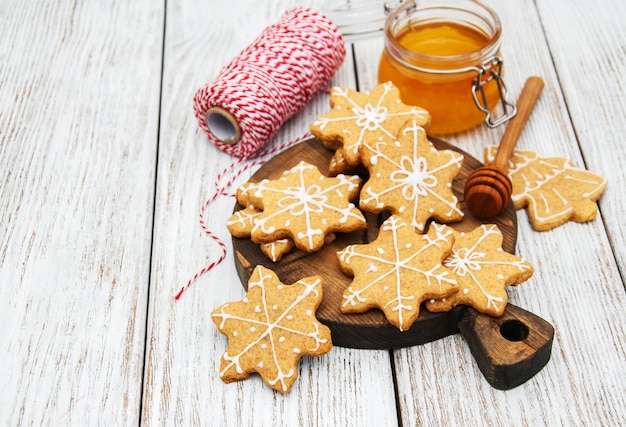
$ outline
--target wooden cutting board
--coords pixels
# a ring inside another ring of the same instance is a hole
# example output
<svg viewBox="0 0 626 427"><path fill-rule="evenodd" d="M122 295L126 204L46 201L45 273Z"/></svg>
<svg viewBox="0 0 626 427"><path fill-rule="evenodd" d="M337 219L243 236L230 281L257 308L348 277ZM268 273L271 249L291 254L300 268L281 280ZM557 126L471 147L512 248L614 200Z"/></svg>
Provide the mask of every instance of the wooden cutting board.
<svg viewBox="0 0 626 427"><path fill-rule="evenodd" d="M357 348L396 348L425 343L457 332L457 325L465 310L461 307L446 313L429 313L425 308L421 308L419 318L409 330L403 332L389 324L381 311L373 310L360 314L343 314L340 310L344 290L348 287L352 279L340 270L336 252L350 244L366 243L375 239L382 219L379 215L367 214L368 230L345 234L337 233L336 240L319 251L311 254L296 250L285 256L280 262L274 263L261 253L259 246L248 239L233 238L236 267L244 287L255 266L263 265L275 271L283 283L291 284L304 277L321 274L323 278L323 301L317 312L318 319L331 328L334 345ZM252 176L251 181L257 182L263 179L276 179L285 171L303 160L317 166L325 174L333 152L327 149L317 139L308 139L271 159ZM453 183L453 191L460 201L465 215L463 221L449 225L460 231L470 231L481 223L463 206L463 187L468 174L483 164L466 153L441 140L430 138L438 149L451 149L461 152L464 156L461 171ZM504 212L489 222L497 224L503 235L503 249L512 253L515 247L517 228L516 213L511 202Z"/></svg>
<svg viewBox="0 0 626 427"><path fill-rule="evenodd" d="M499 389L510 389L528 380L543 368L550 358L554 329L548 322L533 314L509 303L501 317L493 318L466 306L458 306L446 313L431 313L422 307L418 318L408 330L403 332L389 324L380 310L373 310L360 314L343 314L340 310L344 291L353 280L340 270L337 252L350 244L368 243L376 238L383 216L365 213L369 225L366 230L345 234L338 233L336 239L318 252L310 253L294 250L275 263L268 259L250 239L233 238L236 267L243 286L247 289L248 280L257 264L274 270L283 283L290 284L308 276L321 275L323 280L323 300L317 311L317 318L331 329L333 345L353 348L372 349L399 348L427 343L459 332L463 335L482 373L491 385ZM304 141L272 158L251 177L251 181L257 182L263 179L274 179L303 160L315 165L325 174L332 154L320 141L312 138ZM461 222L449 224L459 231L470 231L484 222L472 216L462 200L464 183L471 172L482 165L477 159L442 140L429 138L438 149L453 149L465 155L462 167L451 188L460 201L465 217ZM503 250L514 253L517 233L517 216L511 201L503 212L488 222L497 224L503 235ZM236 204L235 210L243 208Z"/></svg>

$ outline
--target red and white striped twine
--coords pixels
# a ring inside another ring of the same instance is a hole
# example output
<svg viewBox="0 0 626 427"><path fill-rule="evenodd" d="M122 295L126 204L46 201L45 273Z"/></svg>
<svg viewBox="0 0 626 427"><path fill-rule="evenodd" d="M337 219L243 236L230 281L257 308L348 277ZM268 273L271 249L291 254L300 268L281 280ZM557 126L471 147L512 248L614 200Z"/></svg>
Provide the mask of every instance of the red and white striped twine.
<svg viewBox="0 0 626 427"><path fill-rule="evenodd" d="M287 11L276 24L267 27L257 39L222 69L216 79L199 89L194 98L194 112L200 126L215 145L222 150L236 156L245 157L257 151L273 137L285 121L304 108L314 95L326 86L343 61L346 53L343 37L334 24L324 16L308 8L294 8ZM214 107L222 107L234 116L241 130L241 139L235 144L223 142L212 133L206 122L207 112Z"/></svg>
<svg viewBox="0 0 626 427"><path fill-rule="evenodd" d="M257 153L253 157L237 159L219 173L214 183L214 191L201 207L199 217L201 229L215 242L219 245L221 252L220 256L201 269L180 289L175 298L177 300L182 296L183 292L187 289L201 276L214 268L218 265L225 259L227 252L227 246L216 233L208 229L204 220L204 215L205 211L209 205L221 196L235 196L228 191L241 175L252 168L264 164L267 157L277 153L299 142L311 134L307 133L304 135L277 146Z"/></svg>
<svg viewBox="0 0 626 427"><path fill-rule="evenodd" d="M194 112L199 124L211 142L220 149L239 158L226 167L216 178L213 192L200 209L200 226L205 233L220 246L221 252L219 257L197 272L180 290L175 298L178 300L186 289L201 276L214 268L225 259L227 252L226 244L213 232L208 229L204 221L204 214L208 206L221 196L230 195L228 191L237 179L246 171L265 163L264 158L281 151L304 138L302 136L270 149L258 151L274 137L284 122L303 109L315 94L325 88L344 60L346 52L343 37L334 24L322 15L308 8L293 8L284 13L277 23L266 28L258 38L222 69L217 78L199 89L194 97ZM226 143L216 137L208 127L206 118L208 111L215 107L221 107L234 117L241 131L240 139L234 143Z"/></svg>

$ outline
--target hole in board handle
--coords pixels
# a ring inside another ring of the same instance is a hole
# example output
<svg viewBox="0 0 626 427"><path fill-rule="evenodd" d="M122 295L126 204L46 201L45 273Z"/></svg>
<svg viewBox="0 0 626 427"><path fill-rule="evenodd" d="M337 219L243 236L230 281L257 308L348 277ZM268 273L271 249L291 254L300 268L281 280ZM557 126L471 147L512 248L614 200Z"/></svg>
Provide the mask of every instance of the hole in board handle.
<svg viewBox="0 0 626 427"><path fill-rule="evenodd" d="M517 342L521 341L527 338L529 334L529 329L527 325L518 320L514 319L504 321L500 326L500 332L501 336L509 341Z"/></svg>

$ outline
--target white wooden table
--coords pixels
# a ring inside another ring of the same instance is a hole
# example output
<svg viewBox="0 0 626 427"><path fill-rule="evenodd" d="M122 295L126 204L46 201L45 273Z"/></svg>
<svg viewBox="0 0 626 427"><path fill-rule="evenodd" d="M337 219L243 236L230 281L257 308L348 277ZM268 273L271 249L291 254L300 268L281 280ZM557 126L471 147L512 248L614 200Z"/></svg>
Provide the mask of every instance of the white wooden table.
<svg viewBox="0 0 626 427"><path fill-rule="evenodd" d="M192 111L193 93L290 6L316 2L231 0L227 2L193 0L81 2L4 0L0 6L0 351L0 425L182 425L339 425L626 425L626 228L622 222L626 211L626 29L626 3L620 0L541 0L489 1L503 20L507 83L515 99L527 75L542 75L547 85L518 146L548 156L562 156L609 179L597 220L584 224L570 223L546 233L531 230L525 211L519 211L517 252L536 266L533 278L510 292L511 302L543 317L556 328L551 360L535 378L509 391L497 391L486 382L460 334L402 350L359 350L337 347L321 358L301 360L299 378L288 396L273 392L257 376L226 386L218 376L219 357L228 343L212 323L208 313L224 302L242 298L244 292L236 273L231 250L222 264L198 279L177 302L173 295L197 272L221 252L199 227L198 213L218 174L234 159L214 147L199 130ZM351 44L346 61L331 83L366 90L375 85L381 37ZM274 144L302 135L314 118L328 110L328 93L321 93L299 114L282 127ZM479 159L485 146L497 143L504 129L479 128L447 139ZM229 242L225 222L234 200L223 196L206 211L207 226Z"/></svg>

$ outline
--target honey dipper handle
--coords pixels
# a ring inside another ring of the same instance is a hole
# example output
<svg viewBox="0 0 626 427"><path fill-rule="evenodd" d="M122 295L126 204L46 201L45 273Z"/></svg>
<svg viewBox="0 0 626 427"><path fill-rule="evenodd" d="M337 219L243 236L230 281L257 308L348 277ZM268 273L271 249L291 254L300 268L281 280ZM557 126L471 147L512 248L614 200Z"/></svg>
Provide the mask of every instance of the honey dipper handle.
<svg viewBox="0 0 626 427"><path fill-rule="evenodd" d="M506 173L508 161L512 154L518 139L521 134L528 119L542 91L544 84L542 79L536 76L532 76L527 79L517 102L517 113L509 122L503 136L494 160L491 164L491 166Z"/></svg>

